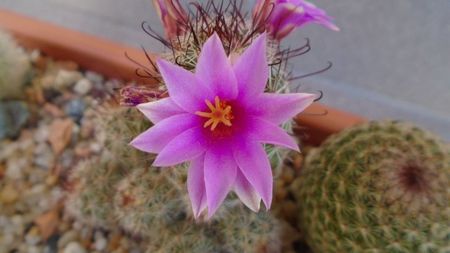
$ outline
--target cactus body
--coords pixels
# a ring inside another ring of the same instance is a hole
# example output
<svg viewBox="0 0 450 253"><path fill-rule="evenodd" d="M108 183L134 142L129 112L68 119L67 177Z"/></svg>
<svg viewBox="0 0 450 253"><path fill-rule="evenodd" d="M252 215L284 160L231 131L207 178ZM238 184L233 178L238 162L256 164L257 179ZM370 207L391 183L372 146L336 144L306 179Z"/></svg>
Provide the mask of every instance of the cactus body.
<svg viewBox="0 0 450 253"><path fill-rule="evenodd" d="M1 31L0 32L0 100L5 99L9 99L20 98L24 92L24 86L28 78L30 71L30 62L29 58L22 48L18 47L15 41L7 34Z"/></svg>
<svg viewBox="0 0 450 253"><path fill-rule="evenodd" d="M396 252L438 253L450 252L450 152L448 147L432 136L416 127L404 123L392 122L373 123L368 124L349 129L327 140L322 147L311 152L307 159L300 176L293 185L293 191L296 195L300 211L299 224L305 234L307 241L316 253L367 252Z"/></svg>

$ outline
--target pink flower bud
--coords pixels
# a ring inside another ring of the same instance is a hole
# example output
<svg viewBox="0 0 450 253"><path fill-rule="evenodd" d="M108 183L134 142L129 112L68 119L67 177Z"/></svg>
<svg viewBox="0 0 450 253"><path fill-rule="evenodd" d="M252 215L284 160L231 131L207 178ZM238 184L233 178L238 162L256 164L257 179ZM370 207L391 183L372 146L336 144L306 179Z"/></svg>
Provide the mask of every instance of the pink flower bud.
<svg viewBox="0 0 450 253"><path fill-rule="evenodd" d="M168 39L172 38L181 34L185 31L186 25L187 19L188 21L187 15L185 11L181 5L178 0L153 0L154 6L155 4L156 9L165 29L166 35Z"/></svg>

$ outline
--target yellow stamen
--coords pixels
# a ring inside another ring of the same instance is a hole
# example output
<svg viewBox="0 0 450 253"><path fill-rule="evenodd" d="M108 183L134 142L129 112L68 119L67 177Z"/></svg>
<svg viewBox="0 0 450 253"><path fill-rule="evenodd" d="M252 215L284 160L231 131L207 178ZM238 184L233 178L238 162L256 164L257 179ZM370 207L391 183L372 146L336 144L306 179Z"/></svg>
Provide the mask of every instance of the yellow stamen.
<svg viewBox="0 0 450 253"><path fill-rule="evenodd" d="M214 105L208 100L206 98L205 102L210 111L211 112L205 112L197 111L195 114L202 117L208 118L208 119L204 124L204 128L211 126L211 131L214 131L219 124L220 123L221 123L227 126L231 126L232 125L231 121L233 118L232 112L232 108L231 106L226 104L226 102L220 100L218 96L216 96L214 100Z"/></svg>

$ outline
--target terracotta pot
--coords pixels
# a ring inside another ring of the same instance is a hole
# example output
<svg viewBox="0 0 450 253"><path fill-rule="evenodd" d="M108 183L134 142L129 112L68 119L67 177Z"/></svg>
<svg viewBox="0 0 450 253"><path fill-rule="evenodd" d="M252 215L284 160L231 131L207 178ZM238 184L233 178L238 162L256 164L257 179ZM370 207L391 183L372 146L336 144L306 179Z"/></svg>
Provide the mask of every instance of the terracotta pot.
<svg viewBox="0 0 450 253"><path fill-rule="evenodd" d="M69 60L77 62L83 68L92 70L109 77L119 78L127 81L134 80L142 82L149 82L140 78L135 73L137 65L125 57L125 53L146 66L150 66L142 50L130 47L114 42L68 29L31 18L8 11L0 9L0 27L12 33L23 46L27 48L37 48L49 56L61 60ZM318 145L327 137L331 134L336 133L348 127L366 121L364 118L317 103L315 103L304 112L296 117L295 121L298 125L296 132L307 144ZM155 57L154 54L149 57Z"/></svg>

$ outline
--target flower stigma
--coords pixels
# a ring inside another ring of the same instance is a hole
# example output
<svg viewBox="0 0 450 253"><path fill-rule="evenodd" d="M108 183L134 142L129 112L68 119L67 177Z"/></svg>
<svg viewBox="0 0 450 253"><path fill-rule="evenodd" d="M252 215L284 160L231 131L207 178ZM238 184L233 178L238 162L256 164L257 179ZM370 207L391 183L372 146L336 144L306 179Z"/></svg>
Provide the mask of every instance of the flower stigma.
<svg viewBox="0 0 450 253"><path fill-rule="evenodd" d="M211 112L204 112L198 111L194 114L209 119L203 124L204 128L211 126L210 127L211 131L214 131L219 124L221 123L227 126L232 126L231 120L233 119L232 111L232 107L224 101L220 101L220 97L216 96L214 101L214 105L207 99L204 100L210 111Z"/></svg>

